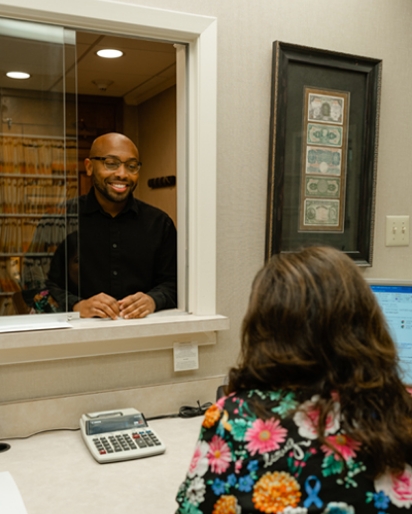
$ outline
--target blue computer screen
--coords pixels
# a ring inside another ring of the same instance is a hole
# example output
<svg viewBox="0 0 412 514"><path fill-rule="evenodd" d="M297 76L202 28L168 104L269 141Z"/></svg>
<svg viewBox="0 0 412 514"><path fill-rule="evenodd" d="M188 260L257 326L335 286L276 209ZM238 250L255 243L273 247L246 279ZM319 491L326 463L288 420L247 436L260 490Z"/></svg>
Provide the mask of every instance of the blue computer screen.
<svg viewBox="0 0 412 514"><path fill-rule="evenodd" d="M392 336L397 345L404 382L408 384L412 384L412 285L381 285L371 284L370 286L376 297L386 319Z"/></svg>

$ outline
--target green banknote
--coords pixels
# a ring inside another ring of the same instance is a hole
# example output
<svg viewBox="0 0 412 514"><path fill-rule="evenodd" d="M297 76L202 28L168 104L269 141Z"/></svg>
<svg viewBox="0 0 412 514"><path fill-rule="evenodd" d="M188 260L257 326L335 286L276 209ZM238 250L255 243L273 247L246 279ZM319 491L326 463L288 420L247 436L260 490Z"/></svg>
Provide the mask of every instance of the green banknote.
<svg viewBox="0 0 412 514"><path fill-rule="evenodd" d="M306 185L305 190L306 196L318 197L323 198L340 198L340 179L338 178L309 177L306 177Z"/></svg>
<svg viewBox="0 0 412 514"><path fill-rule="evenodd" d="M342 146L343 132L343 128L339 126L324 125L318 124L308 123L307 136L307 143L310 144L321 145L325 146L338 147Z"/></svg>
<svg viewBox="0 0 412 514"><path fill-rule="evenodd" d="M304 226L320 226L331 227L339 225L339 214L340 200L305 199L304 204Z"/></svg>
<svg viewBox="0 0 412 514"><path fill-rule="evenodd" d="M306 151L306 165L305 170L307 174L314 174L335 175L339 176L341 174L342 150L338 148L332 148L311 146L307 146Z"/></svg>

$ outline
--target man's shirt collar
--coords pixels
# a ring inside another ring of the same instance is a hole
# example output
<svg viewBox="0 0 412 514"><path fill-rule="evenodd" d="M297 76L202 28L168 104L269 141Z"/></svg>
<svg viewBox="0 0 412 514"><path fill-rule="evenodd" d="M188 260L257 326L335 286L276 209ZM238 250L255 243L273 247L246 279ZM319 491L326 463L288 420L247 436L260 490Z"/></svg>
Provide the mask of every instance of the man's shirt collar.
<svg viewBox="0 0 412 514"><path fill-rule="evenodd" d="M95 193L94 187L92 187L87 195L86 194L84 208L81 210L86 214L93 213L97 211L101 211L103 213L107 214L102 208L97 199ZM138 202L133 196L133 194L130 194L127 200L126 207L118 214L121 215L125 214L129 211L133 211L137 215L139 210L138 206Z"/></svg>

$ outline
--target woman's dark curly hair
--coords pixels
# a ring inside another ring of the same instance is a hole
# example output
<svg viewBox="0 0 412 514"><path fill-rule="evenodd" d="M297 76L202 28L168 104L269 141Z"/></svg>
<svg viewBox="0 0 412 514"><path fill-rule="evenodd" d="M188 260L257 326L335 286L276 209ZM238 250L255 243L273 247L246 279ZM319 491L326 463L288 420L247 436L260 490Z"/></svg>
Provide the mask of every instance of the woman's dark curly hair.
<svg viewBox="0 0 412 514"><path fill-rule="evenodd" d="M332 393L337 393L340 398L343 428L347 435L361 442L374 465L373 473L377 476L386 471L397 473L403 470L406 462L412 462L412 399L400 377L397 352L385 321L374 295L355 264L343 252L327 247L310 247L294 253L275 255L257 275L253 284L249 305L243 322L241 351L238 366L230 370L227 393L255 388L292 389L319 395L318 407L321 413L318 429L320 441L325 444L324 432L327 415L333 404Z"/></svg>

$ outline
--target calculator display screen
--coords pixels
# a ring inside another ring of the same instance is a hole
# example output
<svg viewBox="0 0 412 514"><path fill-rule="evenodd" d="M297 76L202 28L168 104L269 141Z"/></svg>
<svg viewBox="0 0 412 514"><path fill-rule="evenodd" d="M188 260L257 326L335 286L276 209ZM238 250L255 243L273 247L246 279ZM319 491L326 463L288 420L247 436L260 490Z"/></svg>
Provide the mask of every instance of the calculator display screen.
<svg viewBox="0 0 412 514"><path fill-rule="evenodd" d="M147 427L147 423L141 413L116 417L95 419L86 421L86 434L91 435L100 434L108 432L113 432L121 430L140 429L138 428Z"/></svg>

